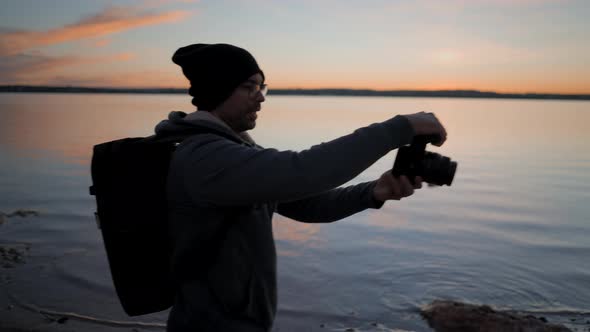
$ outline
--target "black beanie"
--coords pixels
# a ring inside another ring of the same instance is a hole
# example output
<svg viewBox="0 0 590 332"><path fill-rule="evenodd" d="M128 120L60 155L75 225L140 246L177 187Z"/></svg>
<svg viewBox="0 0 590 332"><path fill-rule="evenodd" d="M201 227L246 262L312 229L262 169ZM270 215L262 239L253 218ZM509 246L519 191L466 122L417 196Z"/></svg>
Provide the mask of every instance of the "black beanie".
<svg viewBox="0 0 590 332"><path fill-rule="evenodd" d="M191 83L189 94L194 97L192 103L200 109L210 111L214 109L231 95L237 86L244 82L251 76L257 73L261 73L264 81L264 75L253 56L247 50L228 44L193 44L178 49L172 57L172 61L181 67L184 74Z"/></svg>

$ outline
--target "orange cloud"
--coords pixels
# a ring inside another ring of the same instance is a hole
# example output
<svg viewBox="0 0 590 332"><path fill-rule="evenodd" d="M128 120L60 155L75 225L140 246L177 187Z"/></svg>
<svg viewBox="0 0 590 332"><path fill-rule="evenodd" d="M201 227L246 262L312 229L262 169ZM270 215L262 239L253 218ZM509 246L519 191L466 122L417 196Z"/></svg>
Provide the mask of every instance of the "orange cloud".
<svg viewBox="0 0 590 332"><path fill-rule="evenodd" d="M191 12L185 11L173 11L161 13L142 12L134 7L109 7L96 15L83 19L76 23L59 28L46 31L13 31L0 33L0 55L14 55L31 48L50 45L89 38L101 37L139 27L180 21L186 18Z"/></svg>
<svg viewBox="0 0 590 332"><path fill-rule="evenodd" d="M93 46L98 47L103 47L111 43L109 39L100 39L93 42Z"/></svg>
<svg viewBox="0 0 590 332"><path fill-rule="evenodd" d="M53 57L40 54L32 55L27 55L5 56L0 63L0 84L46 84L51 82L45 82L44 77L55 75L56 72L66 67L97 64L112 62L128 61L136 57L134 53L122 53L113 55L88 57L70 56Z"/></svg>

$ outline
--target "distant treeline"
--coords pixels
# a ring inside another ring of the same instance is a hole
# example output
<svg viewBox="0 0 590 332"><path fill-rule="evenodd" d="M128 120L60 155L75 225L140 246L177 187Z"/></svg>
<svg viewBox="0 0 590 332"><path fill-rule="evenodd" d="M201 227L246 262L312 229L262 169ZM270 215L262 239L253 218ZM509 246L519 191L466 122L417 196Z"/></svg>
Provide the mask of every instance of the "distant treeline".
<svg viewBox="0 0 590 332"><path fill-rule="evenodd" d="M372 96L395 97L440 97L463 98L506 98L529 99L548 99L571 100L590 100L590 94L555 94L533 93L504 93L488 92L473 90L437 90L433 91L425 90L390 90L384 91L363 89L365 90L349 89L271 89L267 94L272 95L315 96ZM25 93L30 92L67 93L131 93L154 94L187 94L188 89L164 88L104 88L100 87L42 86L32 86L11 85L7 86L0 86L0 92L21 92Z"/></svg>

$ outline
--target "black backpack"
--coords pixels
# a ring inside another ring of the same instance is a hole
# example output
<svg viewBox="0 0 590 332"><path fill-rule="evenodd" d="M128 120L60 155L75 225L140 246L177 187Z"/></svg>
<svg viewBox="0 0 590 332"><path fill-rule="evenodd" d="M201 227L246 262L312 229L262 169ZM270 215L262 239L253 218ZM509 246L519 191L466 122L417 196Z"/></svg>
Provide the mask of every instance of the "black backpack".
<svg viewBox="0 0 590 332"><path fill-rule="evenodd" d="M171 245L168 233L167 216L166 183L170 161L177 145L188 137L202 133L214 133L237 142L237 138L227 133L207 128L195 127L174 136L158 136L127 138L106 142L94 146L91 165L92 183L90 194L96 196L97 210L95 214L98 227L101 231L112 277L117 294L125 312L131 317L165 310L173 304L175 293L175 288L170 271ZM217 232L227 232L226 228Z"/></svg>

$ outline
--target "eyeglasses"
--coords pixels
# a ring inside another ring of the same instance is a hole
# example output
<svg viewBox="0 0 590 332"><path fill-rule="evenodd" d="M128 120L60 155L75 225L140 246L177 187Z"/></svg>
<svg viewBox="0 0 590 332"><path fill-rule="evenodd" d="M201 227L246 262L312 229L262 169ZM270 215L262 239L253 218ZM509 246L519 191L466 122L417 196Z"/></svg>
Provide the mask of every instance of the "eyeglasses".
<svg viewBox="0 0 590 332"><path fill-rule="evenodd" d="M242 87L248 91L248 94L250 98L252 98L256 97L258 93L261 93L263 97L266 96L267 92L268 92L268 88L267 84L259 84L256 82L249 80L244 84L240 87Z"/></svg>

